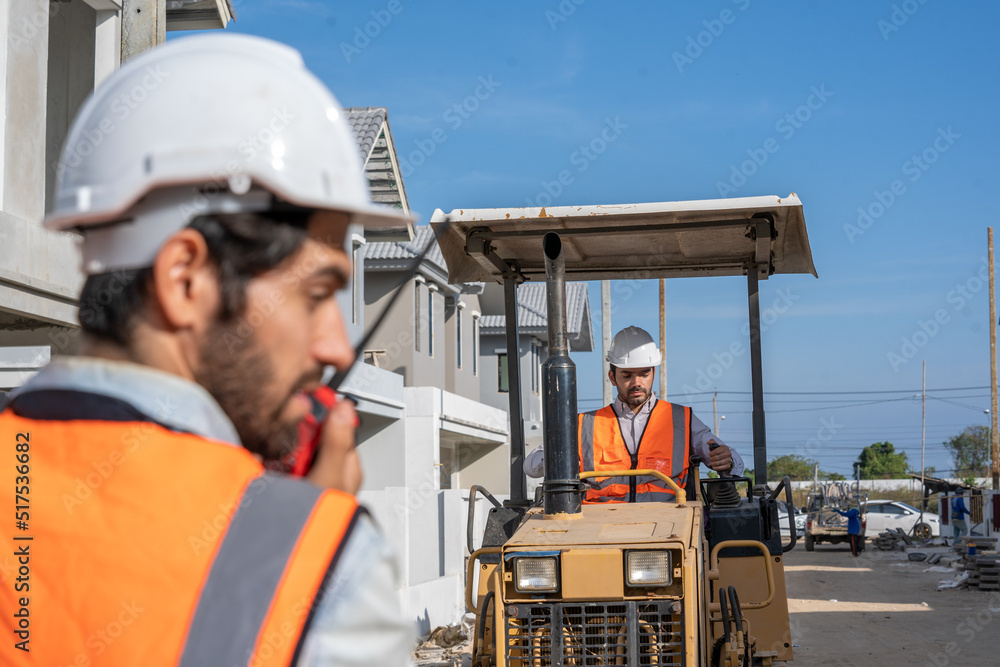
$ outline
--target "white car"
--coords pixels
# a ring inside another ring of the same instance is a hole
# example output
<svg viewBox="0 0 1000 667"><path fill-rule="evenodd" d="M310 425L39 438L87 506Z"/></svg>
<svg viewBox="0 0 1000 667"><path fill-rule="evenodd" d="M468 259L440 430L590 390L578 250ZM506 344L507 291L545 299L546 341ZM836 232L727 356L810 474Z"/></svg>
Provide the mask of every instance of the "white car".
<svg viewBox="0 0 1000 667"><path fill-rule="evenodd" d="M777 501L779 516L779 525L782 538L786 540L790 538L788 519L787 504L783 501ZM806 525L806 514L799 508L793 506L794 517L796 532L796 536L800 538L804 537Z"/></svg>
<svg viewBox="0 0 1000 667"><path fill-rule="evenodd" d="M874 536L886 530L902 529L906 533L922 539L940 535L940 519L935 513L923 512L903 502L888 500L870 500L862 505L866 508L867 526L867 534Z"/></svg>

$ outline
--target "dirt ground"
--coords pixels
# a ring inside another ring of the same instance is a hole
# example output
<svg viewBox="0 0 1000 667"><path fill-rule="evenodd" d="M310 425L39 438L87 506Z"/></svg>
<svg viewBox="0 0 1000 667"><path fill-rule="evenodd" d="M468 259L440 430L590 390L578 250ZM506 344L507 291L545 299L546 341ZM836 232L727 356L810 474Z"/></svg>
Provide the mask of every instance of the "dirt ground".
<svg viewBox="0 0 1000 667"><path fill-rule="evenodd" d="M795 666L876 665L884 667L966 665L989 666L1000 664L1000 593L957 589L937 590L938 581L953 579L953 573L926 571L929 565L909 561L901 552L879 552L869 543L866 551L854 559L846 545L817 545L814 552L806 552L801 545L786 555L786 575Z"/></svg>
<svg viewBox="0 0 1000 667"><path fill-rule="evenodd" d="M909 561L903 552L880 552L869 542L867 550L855 559L846 545L817 545L814 552L806 552L801 544L784 556L794 657L792 667L868 666L881 667L932 667L959 666L992 667L1000 665L1000 593L958 589L937 590L938 582L955 578L953 572L929 571L926 563ZM471 659L468 642L446 650L429 648L416 654L417 667L468 667Z"/></svg>

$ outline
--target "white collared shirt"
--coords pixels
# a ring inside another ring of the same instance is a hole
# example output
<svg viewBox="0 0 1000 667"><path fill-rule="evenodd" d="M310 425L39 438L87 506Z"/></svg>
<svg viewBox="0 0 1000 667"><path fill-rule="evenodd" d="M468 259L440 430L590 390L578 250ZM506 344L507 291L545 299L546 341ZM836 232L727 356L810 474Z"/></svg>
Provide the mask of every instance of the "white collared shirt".
<svg viewBox="0 0 1000 667"><path fill-rule="evenodd" d="M649 416L657 400L655 394L635 413L619 396L612 404L612 408L618 417L621 432L629 452L635 454L636 443L640 442L648 421ZM710 459L709 440L713 440L721 445L725 444L721 439L713 434L709 428L692 412L691 417L691 442L692 452L701 456L705 465L711 468L709 464ZM534 478L544 477L544 457L542 448L538 447L525 457L523 468L527 475ZM745 466L741 457L734 449L730 449L733 465L730 474L738 477L743 474Z"/></svg>

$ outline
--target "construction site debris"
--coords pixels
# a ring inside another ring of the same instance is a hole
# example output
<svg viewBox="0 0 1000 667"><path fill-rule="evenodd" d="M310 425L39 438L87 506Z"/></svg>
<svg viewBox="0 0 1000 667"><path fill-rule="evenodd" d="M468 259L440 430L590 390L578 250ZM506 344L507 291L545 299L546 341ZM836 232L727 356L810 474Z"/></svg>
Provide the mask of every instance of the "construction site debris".
<svg viewBox="0 0 1000 667"><path fill-rule="evenodd" d="M940 581L937 587L939 590L953 588L957 588L964 585L968 578L968 573L962 573L953 580L944 580Z"/></svg>
<svg viewBox="0 0 1000 667"><path fill-rule="evenodd" d="M413 652L414 663L416 667L467 667L471 658L471 642L470 638L474 621L474 615L466 614L461 623L435 628L426 639L419 643Z"/></svg>
<svg viewBox="0 0 1000 667"><path fill-rule="evenodd" d="M913 540L900 529L895 529L882 532L874 540L875 545L879 550L887 551L900 550L904 545L913 545Z"/></svg>
<svg viewBox="0 0 1000 667"><path fill-rule="evenodd" d="M968 537L959 540L949 549L949 553L940 554L936 561L941 567L930 567L928 571L945 571L945 566L949 566L957 572L953 581L939 581L938 589L952 588L973 589L984 591L1000 591L1000 555L996 550L996 538ZM969 553L970 547L974 547L974 553ZM927 563L933 562L928 558Z"/></svg>

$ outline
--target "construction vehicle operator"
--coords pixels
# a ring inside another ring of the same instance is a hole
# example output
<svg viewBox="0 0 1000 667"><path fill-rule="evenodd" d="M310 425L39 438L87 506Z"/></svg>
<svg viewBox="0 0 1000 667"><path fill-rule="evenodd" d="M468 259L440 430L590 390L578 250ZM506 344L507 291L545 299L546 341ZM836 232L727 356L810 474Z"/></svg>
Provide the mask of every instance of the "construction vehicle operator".
<svg viewBox="0 0 1000 667"><path fill-rule="evenodd" d="M630 326L615 334L606 360L611 366L607 377L619 393L613 404L592 412L582 413L578 416L581 471L637 469L655 469L668 474L683 488L687 476L691 453L697 453L713 471L740 476L745 468L740 455L724 444L689 408L659 399L652 392L655 369L661 362L661 354L650 334L641 328ZM587 490L586 502L626 501L633 502L674 500L674 492L653 477L611 477L601 479ZM531 477L543 477L543 450L538 447L525 457L524 470Z"/></svg>
<svg viewBox="0 0 1000 667"><path fill-rule="evenodd" d="M352 276L347 225L403 225L405 217L372 204L353 135L337 101L290 47L248 35L207 35L171 41L133 59L102 83L76 116L65 145L90 149L65 158L47 228L80 233L85 281L80 299L81 357L60 357L14 394L0 418L0 440L24 444L24 497L30 492L30 519L14 543L7 531L0 543L6 553L30 548L30 573L22 587L0 586L0 609L26 609L22 619L4 613L0 663L26 665L175 665L407 665L414 631L400 609L395 561L387 542L354 497L361 480L354 428L356 413L348 401L335 404L323 432L319 459L308 481L268 470L295 444L297 426L311 406L305 393L319 386L324 367L348 368L354 360L335 295ZM13 505L12 484L3 483L0 499ZM127 107L121 101L142 91L142 101Z"/></svg>

